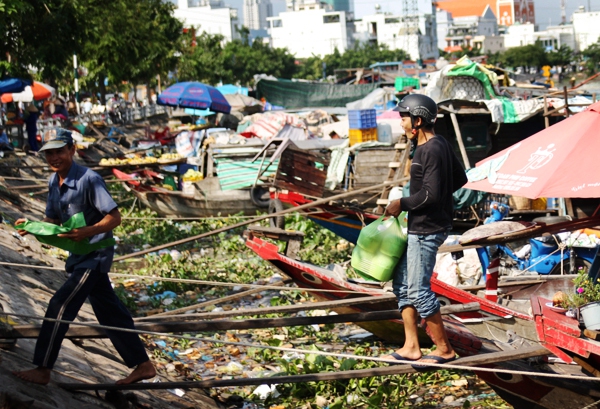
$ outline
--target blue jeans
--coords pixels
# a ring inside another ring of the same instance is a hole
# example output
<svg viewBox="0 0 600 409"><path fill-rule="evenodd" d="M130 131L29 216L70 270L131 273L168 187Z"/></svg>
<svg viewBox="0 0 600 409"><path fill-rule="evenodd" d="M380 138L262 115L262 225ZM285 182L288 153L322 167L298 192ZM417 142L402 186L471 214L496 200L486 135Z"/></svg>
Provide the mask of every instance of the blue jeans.
<svg viewBox="0 0 600 409"><path fill-rule="evenodd" d="M408 305L413 305L421 317L426 319L440 311L440 305L435 293L431 291L431 286L430 282L436 261L436 256L438 249L448 236L448 231L429 235L422 235L408 234L408 247L395 269L393 279L393 291L397 298L400 311Z"/></svg>

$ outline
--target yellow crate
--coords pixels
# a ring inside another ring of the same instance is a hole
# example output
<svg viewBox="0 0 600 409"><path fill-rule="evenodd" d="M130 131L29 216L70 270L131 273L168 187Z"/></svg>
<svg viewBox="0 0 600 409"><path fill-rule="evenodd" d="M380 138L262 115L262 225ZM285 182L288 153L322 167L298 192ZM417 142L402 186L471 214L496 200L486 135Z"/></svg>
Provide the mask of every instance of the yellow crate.
<svg viewBox="0 0 600 409"><path fill-rule="evenodd" d="M349 129L349 145L351 146L358 143L372 141L377 141L377 128L371 128L367 129Z"/></svg>

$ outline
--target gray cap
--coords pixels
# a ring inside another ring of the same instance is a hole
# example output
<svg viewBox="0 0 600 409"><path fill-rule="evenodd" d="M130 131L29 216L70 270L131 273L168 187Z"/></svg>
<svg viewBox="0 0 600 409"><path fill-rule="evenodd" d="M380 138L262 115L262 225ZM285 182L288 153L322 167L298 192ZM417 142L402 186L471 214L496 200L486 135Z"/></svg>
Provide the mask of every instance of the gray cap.
<svg viewBox="0 0 600 409"><path fill-rule="evenodd" d="M73 145L74 142L72 136L71 132L62 128L58 128L56 131L56 136L46 142L39 150L40 152L46 150L55 149L59 149L67 145Z"/></svg>

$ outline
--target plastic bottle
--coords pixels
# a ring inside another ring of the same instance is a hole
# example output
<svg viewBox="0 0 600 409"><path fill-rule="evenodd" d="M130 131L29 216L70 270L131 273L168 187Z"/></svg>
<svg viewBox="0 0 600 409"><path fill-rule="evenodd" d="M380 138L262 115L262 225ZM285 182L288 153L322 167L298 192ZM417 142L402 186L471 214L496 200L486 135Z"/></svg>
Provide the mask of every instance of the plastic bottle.
<svg viewBox="0 0 600 409"><path fill-rule="evenodd" d="M392 132L392 128L390 124L384 123L381 123L377 124L377 137L379 142L388 143L393 143Z"/></svg>

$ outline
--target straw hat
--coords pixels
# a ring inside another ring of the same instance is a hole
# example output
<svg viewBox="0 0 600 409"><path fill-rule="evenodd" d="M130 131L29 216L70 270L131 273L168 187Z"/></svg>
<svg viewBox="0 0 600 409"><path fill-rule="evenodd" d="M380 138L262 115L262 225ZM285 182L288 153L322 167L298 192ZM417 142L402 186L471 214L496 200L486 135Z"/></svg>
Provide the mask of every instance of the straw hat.
<svg viewBox="0 0 600 409"><path fill-rule="evenodd" d="M31 103L27 105L26 110L27 111L31 113L39 112L39 111L35 106L35 105Z"/></svg>

